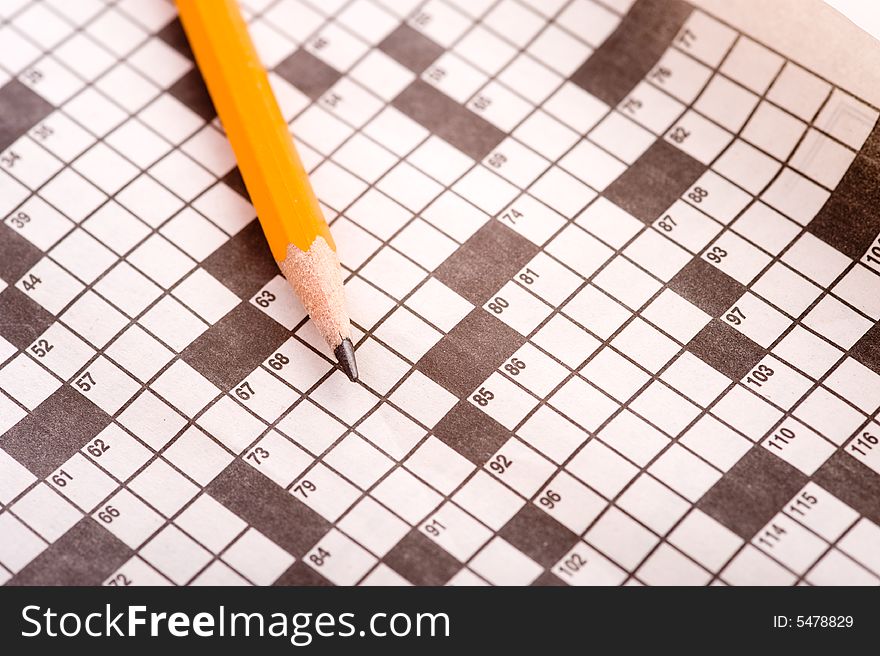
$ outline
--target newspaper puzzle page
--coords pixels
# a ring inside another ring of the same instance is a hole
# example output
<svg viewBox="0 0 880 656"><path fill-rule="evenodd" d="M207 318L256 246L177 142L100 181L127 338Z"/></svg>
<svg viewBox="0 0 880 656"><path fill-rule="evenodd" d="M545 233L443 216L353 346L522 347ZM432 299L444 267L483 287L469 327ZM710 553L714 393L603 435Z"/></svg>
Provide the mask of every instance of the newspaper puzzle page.
<svg viewBox="0 0 880 656"><path fill-rule="evenodd" d="M242 0L251 30L333 230L345 270L363 383L352 386L337 369L273 262L172 5L167 0L3 0L0 17L0 581L10 584L328 584L343 585L880 584L880 274L877 107L845 87L682 0Z"/></svg>

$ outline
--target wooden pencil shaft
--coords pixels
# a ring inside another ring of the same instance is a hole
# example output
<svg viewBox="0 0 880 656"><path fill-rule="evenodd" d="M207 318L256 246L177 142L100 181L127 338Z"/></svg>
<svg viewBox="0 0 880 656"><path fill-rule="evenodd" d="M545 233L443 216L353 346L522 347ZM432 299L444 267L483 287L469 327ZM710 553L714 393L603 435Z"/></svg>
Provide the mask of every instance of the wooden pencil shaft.
<svg viewBox="0 0 880 656"><path fill-rule="evenodd" d="M176 0L180 16L198 65L234 152L243 178L275 259L280 262L286 258L288 243L306 252L318 235L335 251L335 246L289 131L247 30L236 0Z"/></svg>

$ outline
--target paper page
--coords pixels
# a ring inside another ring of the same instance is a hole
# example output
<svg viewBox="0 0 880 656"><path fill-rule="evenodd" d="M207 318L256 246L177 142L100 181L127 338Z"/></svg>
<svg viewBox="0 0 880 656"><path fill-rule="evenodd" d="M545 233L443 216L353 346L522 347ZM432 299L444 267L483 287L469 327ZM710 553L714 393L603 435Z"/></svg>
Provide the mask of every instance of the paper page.
<svg viewBox="0 0 880 656"><path fill-rule="evenodd" d="M0 4L0 437L0 581L10 584L331 584L340 585L839 584L880 583L880 270L876 43L823 4L802 2L787 16L781 3L656 0L243 0L253 36L332 229L345 270L362 380L353 386L339 370L276 269L170 1L69 2L17 0ZM806 26L837 38L807 38Z"/></svg>

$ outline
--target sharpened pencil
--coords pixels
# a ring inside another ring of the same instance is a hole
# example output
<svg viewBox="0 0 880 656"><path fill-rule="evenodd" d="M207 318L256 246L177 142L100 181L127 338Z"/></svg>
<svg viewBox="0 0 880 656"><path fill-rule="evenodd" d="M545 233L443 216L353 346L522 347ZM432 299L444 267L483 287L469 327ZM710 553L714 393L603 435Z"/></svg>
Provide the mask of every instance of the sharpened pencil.
<svg viewBox="0 0 880 656"><path fill-rule="evenodd" d="M249 34L236 0L177 0L179 15L198 65L225 131L274 258L323 338L334 352L341 368L353 382L358 374L351 338L351 324L344 304L343 274L332 237L295 146Z"/></svg>

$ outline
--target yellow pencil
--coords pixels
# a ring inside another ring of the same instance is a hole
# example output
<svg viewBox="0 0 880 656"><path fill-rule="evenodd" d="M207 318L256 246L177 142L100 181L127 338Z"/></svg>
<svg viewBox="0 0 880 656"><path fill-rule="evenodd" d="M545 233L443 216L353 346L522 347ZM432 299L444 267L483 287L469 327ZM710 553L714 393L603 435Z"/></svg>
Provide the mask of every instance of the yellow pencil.
<svg viewBox="0 0 880 656"><path fill-rule="evenodd" d="M198 65L236 157L238 165L274 258L326 342L333 350L341 367L353 382L358 377L351 339L351 325L344 303L342 271L331 235L285 122L235 0L177 0L179 15Z"/></svg>

